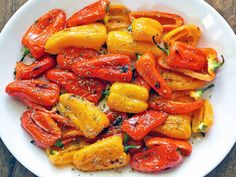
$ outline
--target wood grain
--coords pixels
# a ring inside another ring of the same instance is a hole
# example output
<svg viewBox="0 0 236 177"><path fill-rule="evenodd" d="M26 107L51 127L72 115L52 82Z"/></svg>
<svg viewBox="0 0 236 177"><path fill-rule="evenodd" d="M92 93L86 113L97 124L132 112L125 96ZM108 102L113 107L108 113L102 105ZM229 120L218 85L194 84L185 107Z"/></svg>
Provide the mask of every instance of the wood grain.
<svg viewBox="0 0 236 177"><path fill-rule="evenodd" d="M0 141L0 177L36 177L20 164L9 152L1 140ZM236 33L236 0L205 0L210 4L226 19ZM207 177L236 177L236 144L231 151L223 161L219 164L217 168L212 171ZM0 32L5 24L18 8L26 2L26 0L0 0Z"/></svg>

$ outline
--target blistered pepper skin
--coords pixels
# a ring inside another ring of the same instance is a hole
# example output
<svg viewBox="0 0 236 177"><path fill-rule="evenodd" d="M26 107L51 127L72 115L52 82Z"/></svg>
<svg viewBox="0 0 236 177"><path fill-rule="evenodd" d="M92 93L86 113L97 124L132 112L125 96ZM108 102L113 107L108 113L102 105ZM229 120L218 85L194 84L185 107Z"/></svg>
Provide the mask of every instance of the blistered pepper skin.
<svg viewBox="0 0 236 177"><path fill-rule="evenodd" d="M76 27L67 28L52 35L47 41L45 47L46 52L52 54L57 54L61 52L64 49L68 47L77 47L88 48L92 49L99 50L102 45L106 42L107 35L105 26L101 23L94 23L92 24L84 25Z"/></svg>
<svg viewBox="0 0 236 177"><path fill-rule="evenodd" d="M97 136L103 129L109 126L109 120L105 114L98 108L92 103L86 100L81 97L71 94L64 94L60 96L58 108L61 113L62 114L69 117L76 126L82 131L84 136L87 138L93 138Z"/></svg>
<svg viewBox="0 0 236 177"><path fill-rule="evenodd" d="M109 106L111 110L119 111L120 112L139 113L140 113L146 110L148 106L146 102L149 96L149 93L147 89L141 86L140 86L133 84L125 83L121 83L117 82L112 85L110 89L110 93L108 99L108 106Z"/></svg>
<svg viewBox="0 0 236 177"><path fill-rule="evenodd" d="M128 164L131 157L124 152L124 148L122 144L122 138L118 136L113 136L104 139L84 148L80 150L76 153L74 154L73 163L78 170L85 171L93 171L109 169L118 168L122 167Z"/></svg>

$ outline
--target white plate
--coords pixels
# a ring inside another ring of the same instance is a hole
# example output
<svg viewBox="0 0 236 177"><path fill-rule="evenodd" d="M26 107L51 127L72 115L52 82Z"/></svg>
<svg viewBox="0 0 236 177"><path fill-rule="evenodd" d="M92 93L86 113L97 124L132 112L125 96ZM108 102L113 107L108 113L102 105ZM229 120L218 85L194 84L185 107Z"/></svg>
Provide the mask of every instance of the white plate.
<svg viewBox="0 0 236 177"><path fill-rule="evenodd" d="M236 95L235 91L236 85L235 72L236 62L236 38L234 33L226 22L215 10L202 0L115 0L111 2L121 3L133 10L157 10L178 13L186 19L186 23L193 23L199 25L203 33L200 44L202 46L215 47L220 55L224 55L226 62L224 66L219 72L215 81L216 86L213 90L211 100L214 106L215 118L215 124L207 136L194 144L192 155L185 159L184 163L177 168L158 174L159 177L179 176L180 177L195 177L204 176L212 170L220 163L230 150L234 144L236 139L236 117L235 119L236 111ZM0 63L0 82L0 134L3 141L14 156L27 168L38 176L49 177L55 176L60 177L74 177L80 175L81 177L90 176L91 173L85 173L72 170L71 167L58 168L50 164L45 153L37 147L30 143L31 138L28 135L20 126L20 117L25 108L22 104L6 95L4 91L7 84L13 80L13 74L15 63L21 57L21 40L22 36L29 26L39 17L49 10L56 8L60 8L66 11L68 16L77 10L94 1L94 0L31 0L21 7L9 21L1 33L0 40L0 54L1 58ZM139 177L146 176L153 176L153 174L144 174L136 172L130 172L130 168L124 168L121 173L112 171L104 171L95 173L96 177L121 176Z"/></svg>

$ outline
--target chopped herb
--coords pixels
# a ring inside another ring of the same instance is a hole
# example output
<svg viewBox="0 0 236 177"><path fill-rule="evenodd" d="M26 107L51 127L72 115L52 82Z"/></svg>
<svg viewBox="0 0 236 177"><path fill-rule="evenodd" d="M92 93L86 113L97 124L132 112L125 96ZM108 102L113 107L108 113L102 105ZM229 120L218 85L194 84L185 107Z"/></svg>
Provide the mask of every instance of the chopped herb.
<svg viewBox="0 0 236 177"><path fill-rule="evenodd" d="M107 90L106 90L102 92L102 97L101 95L100 101L101 101L107 96L109 96L110 92L108 88Z"/></svg>
<svg viewBox="0 0 236 177"><path fill-rule="evenodd" d="M154 43L156 46L157 47L161 50L167 55L169 55L170 52L168 48L167 44L164 44L164 47L160 46L157 42L156 43L155 36L153 36L152 39Z"/></svg>
<svg viewBox="0 0 236 177"><path fill-rule="evenodd" d="M24 52L21 59L20 60L21 63L27 55L30 54L30 50L29 49L25 47L24 50Z"/></svg>
<svg viewBox="0 0 236 177"><path fill-rule="evenodd" d="M120 72L123 73L127 73L129 70L129 66L127 65L123 66L120 67Z"/></svg>
<svg viewBox="0 0 236 177"><path fill-rule="evenodd" d="M63 148L64 146L61 140L60 139L56 141L54 145L56 147L58 147Z"/></svg>
<svg viewBox="0 0 236 177"><path fill-rule="evenodd" d="M108 12L109 12L110 8L110 3L108 3L105 8L105 11Z"/></svg>
<svg viewBox="0 0 236 177"><path fill-rule="evenodd" d="M138 149L142 146L129 145L128 146L124 146L124 151L126 152L130 149Z"/></svg>
<svg viewBox="0 0 236 177"><path fill-rule="evenodd" d="M124 143L126 146L129 138L129 135L127 134L125 134L124 137Z"/></svg>
<svg viewBox="0 0 236 177"><path fill-rule="evenodd" d="M131 32L132 32L132 24L130 24L127 28L128 31Z"/></svg>
<svg viewBox="0 0 236 177"><path fill-rule="evenodd" d="M55 155L55 151L51 149L50 150L50 155Z"/></svg>
<svg viewBox="0 0 236 177"><path fill-rule="evenodd" d="M118 126L122 124L123 120L121 116L118 116L114 122L113 123L114 126Z"/></svg>
<svg viewBox="0 0 236 177"><path fill-rule="evenodd" d="M160 87L160 86L159 82L157 82L156 81L155 86L158 90Z"/></svg>
<svg viewBox="0 0 236 177"><path fill-rule="evenodd" d="M139 53L135 53L136 58L138 61L141 56Z"/></svg>

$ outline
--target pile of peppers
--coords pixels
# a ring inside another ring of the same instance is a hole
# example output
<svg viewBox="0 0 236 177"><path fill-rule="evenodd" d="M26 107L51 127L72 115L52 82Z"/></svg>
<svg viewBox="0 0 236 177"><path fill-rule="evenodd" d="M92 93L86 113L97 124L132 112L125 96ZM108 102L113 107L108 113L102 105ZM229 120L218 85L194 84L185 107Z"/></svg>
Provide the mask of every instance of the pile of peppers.
<svg viewBox="0 0 236 177"><path fill-rule="evenodd" d="M213 124L213 108L209 100L202 97L204 93L213 87L209 82L213 81L218 69L224 64L217 57L217 52L211 48L200 48L196 46L201 35L200 28L195 25L184 24L184 20L180 15L157 11L131 11L123 5L113 5L107 0L100 0L81 9L66 20L66 15L61 9L53 9L34 22L22 38L22 43L25 48L24 54L15 65L15 80L6 86L6 94L16 98L28 107L21 117L21 125L33 139L33 143L46 151L49 159L54 165L63 165L72 164L80 171L92 171L119 168L129 164L133 169L142 172L155 173L177 166L183 162L185 157L191 156L192 146L188 141L192 135L203 134L207 133ZM24 57L33 57L32 64L24 64Z"/></svg>

